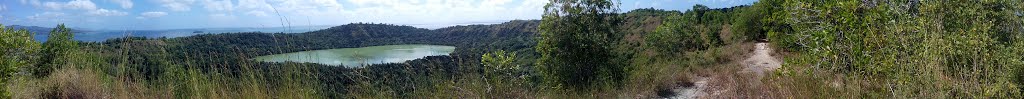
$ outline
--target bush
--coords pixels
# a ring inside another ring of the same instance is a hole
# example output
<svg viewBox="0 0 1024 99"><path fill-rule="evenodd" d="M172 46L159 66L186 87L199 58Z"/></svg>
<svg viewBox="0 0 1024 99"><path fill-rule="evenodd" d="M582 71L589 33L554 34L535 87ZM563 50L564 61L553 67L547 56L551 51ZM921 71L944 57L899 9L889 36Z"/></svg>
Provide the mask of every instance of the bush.
<svg viewBox="0 0 1024 99"><path fill-rule="evenodd" d="M1005 37L992 36L1007 27L1000 27L999 22L1016 21L1020 19L1004 19L1016 13L1000 10L1021 8L999 6L1005 4L1016 4L1020 2L998 0L977 2L935 1L909 2L895 4L856 1L822 2L787 1L781 6L785 8L785 13L772 15L774 22L784 22L793 27L774 27L793 32L770 31L768 36L776 43L799 55L799 61L787 61L787 67L804 67L804 70L790 70L799 72L812 73L830 72L841 77L825 77L811 76L820 74L798 74L781 78L793 77L830 80L839 79L838 83L832 87L822 87L815 83L800 81L795 86L819 86L810 90L830 92L816 97L826 97L836 94L842 97L860 98L883 97L891 96L913 98L1020 98L1021 92L1017 83L1013 83L1013 69L1021 66L1019 49L1000 42L1020 42L1018 41L999 41ZM844 86L857 86L854 90Z"/></svg>
<svg viewBox="0 0 1024 99"><path fill-rule="evenodd" d="M32 68L32 72L35 77L43 77L49 75L49 73L58 68L69 65L70 61L72 61L73 52L79 50L77 44L78 42L73 40L73 33L62 24L60 24L49 33L48 41L43 44L42 56L39 60L39 64Z"/></svg>
<svg viewBox="0 0 1024 99"><path fill-rule="evenodd" d="M3 85L5 87L0 87L0 98L10 97L11 93L9 93L6 86L9 79L13 78L16 73L17 73L19 68L25 67L33 63L34 55L38 52L39 48L39 44L32 39L32 33L30 33L26 30L16 30L7 28L0 24L0 67L0 85Z"/></svg>

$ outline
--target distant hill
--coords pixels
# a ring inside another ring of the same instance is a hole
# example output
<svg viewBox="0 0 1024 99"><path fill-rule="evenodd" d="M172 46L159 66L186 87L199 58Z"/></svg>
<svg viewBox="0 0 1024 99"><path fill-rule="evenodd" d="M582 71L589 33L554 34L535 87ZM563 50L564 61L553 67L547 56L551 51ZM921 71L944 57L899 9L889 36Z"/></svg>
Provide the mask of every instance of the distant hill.
<svg viewBox="0 0 1024 99"><path fill-rule="evenodd" d="M248 28L207 28L185 29L148 30L104 30L82 29L78 29L72 28L72 31L75 35L75 40L91 42L97 42L115 38L120 38L128 36L133 37L159 38L164 37L171 38L189 36L201 34L237 33L238 32L252 32L275 33L300 33L327 28L331 26L294 26L292 27L284 27ZM15 29L25 29L35 34L34 38L38 41L46 41L48 34L53 28L51 27L31 26L17 25L11 25L5 27Z"/></svg>
<svg viewBox="0 0 1024 99"><path fill-rule="evenodd" d="M35 33L35 35L45 35L49 33L54 28L50 27L31 26L15 25L9 25L11 26L6 26L6 28L19 29L24 29L29 31L30 32ZM89 32L81 29L80 29L72 29L73 33L78 33Z"/></svg>

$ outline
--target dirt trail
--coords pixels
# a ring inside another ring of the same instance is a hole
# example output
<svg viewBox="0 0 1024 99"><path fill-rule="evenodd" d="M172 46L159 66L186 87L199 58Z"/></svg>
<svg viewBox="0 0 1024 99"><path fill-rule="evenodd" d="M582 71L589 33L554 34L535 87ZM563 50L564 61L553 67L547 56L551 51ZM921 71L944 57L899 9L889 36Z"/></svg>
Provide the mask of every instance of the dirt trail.
<svg viewBox="0 0 1024 99"><path fill-rule="evenodd" d="M770 71L777 69L781 67L781 61L771 56L772 50L768 45L768 43L754 43L754 50L748 54L747 58L738 63L744 65L743 70L741 70L736 74L753 74L755 79L759 79L765 75L765 72ZM693 86L689 87L681 87L673 90L677 95L673 97L668 97L668 99L690 99L703 97L710 96L715 96L729 89L710 88L714 86L709 85L710 81L711 80L718 76L712 76L710 77L693 77L691 81L693 81ZM750 82L742 82L749 84L760 84L761 81L755 80Z"/></svg>
<svg viewBox="0 0 1024 99"><path fill-rule="evenodd" d="M742 72L753 72L756 74L763 75L765 71L770 71L781 67L781 62L777 60L773 57L771 56L772 50L769 46L768 48L768 43L756 43L755 46L755 50L753 51L753 55L752 55L743 62L746 67Z"/></svg>

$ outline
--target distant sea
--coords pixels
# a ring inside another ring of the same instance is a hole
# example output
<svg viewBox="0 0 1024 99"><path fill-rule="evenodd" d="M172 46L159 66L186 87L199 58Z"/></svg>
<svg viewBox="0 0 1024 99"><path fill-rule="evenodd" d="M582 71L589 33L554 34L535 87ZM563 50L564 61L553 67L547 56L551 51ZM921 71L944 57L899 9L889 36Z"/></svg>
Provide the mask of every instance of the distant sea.
<svg viewBox="0 0 1024 99"><path fill-rule="evenodd" d="M292 27L286 28L282 27L262 28L213 28L191 29L179 29L157 30L89 30L77 31L81 33L74 33L74 39L76 40L90 42L101 42L112 38L135 37L158 38L164 37L169 38L182 37L203 34L215 34L228 33L251 32L274 33L301 33L329 28L333 26L298 26L296 27ZM34 37L37 41L44 42L48 39L48 31L45 33L36 33Z"/></svg>

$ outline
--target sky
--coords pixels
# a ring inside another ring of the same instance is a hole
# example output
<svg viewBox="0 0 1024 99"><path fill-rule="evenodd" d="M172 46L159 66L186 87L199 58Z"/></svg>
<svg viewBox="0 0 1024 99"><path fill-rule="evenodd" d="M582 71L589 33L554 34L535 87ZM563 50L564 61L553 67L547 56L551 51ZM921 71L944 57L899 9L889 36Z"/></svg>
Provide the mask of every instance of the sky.
<svg viewBox="0 0 1024 99"><path fill-rule="evenodd" d="M441 28L455 25L476 24L491 24L505 22L511 20L522 20L539 19L543 12L543 6L549 1L545 0L0 0L0 22L4 25L19 25L52 27L62 23L73 28L118 30L125 29L135 30L158 29L213 28L304 26L337 25L360 22L367 23L383 23L401 25L407 25L424 28ZM651 8L686 11L696 4L706 5L712 8L718 8L752 4L755 0L621 0L619 5L622 12L640 8Z"/></svg>

